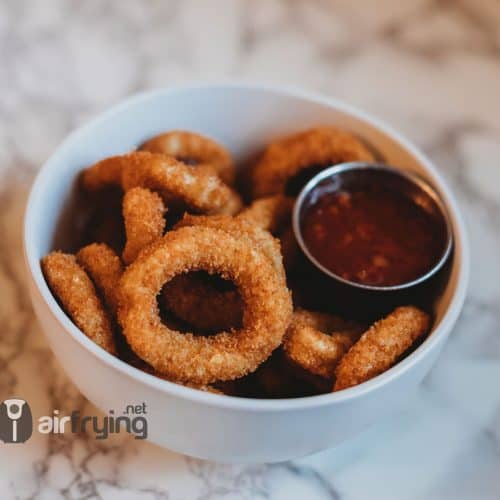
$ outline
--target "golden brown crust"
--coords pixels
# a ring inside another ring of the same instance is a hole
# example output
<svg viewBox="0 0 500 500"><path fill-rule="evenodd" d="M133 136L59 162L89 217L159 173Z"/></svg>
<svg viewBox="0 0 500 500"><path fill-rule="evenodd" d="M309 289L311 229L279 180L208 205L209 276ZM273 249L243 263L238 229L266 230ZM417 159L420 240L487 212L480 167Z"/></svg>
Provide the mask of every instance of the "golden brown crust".
<svg viewBox="0 0 500 500"><path fill-rule="evenodd" d="M196 384L188 382L181 382L173 380L161 373L155 371L155 369L139 358L137 357L134 361L129 360L125 361L127 362L136 368L144 372L154 376L160 379L180 384L190 388L200 390L204 392L208 392L216 394L224 394L226 393L216 387L209 385Z"/></svg>
<svg viewBox="0 0 500 500"><path fill-rule="evenodd" d="M335 368L341 359L359 336L364 329L358 324L329 314L298 309L294 313L283 343L283 349L289 359L309 372L327 379L333 379Z"/></svg>
<svg viewBox="0 0 500 500"><path fill-rule="evenodd" d="M242 240L246 240L247 243L254 248L259 249L270 259L274 267L284 282L286 282L286 278L279 242L267 231L253 225L244 220L226 215L219 215L209 216L185 214L183 218L174 227L174 229L190 226L201 226L219 229L235 236Z"/></svg>
<svg viewBox="0 0 500 500"><path fill-rule="evenodd" d="M126 155L122 156L115 156L106 158L85 169L81 174L81 182L82 186L86 191L94 193L110 187L122 185L122 173Z"/></svg>
<svg viewBox="0 0 500 500"><path fill-rule="evenodd" d="M298 262L300 251L291 226L291 219L294 203L294 198L279 194L258 199L254 201L237 215L236 219L244 221L267 230L279 239L284 266L287 272L292 271Z"/></svg>
<svg viewBox="0 0 500 500"><path fill-rule="evenodd" d="M335 391L348 388L366 381L385 371L395 364L400 356L404 354L418 338L426 334L430 325L430 318L426 313L413 306L404 306L396 309L385 318L377 322L368 329L342 359L336 369L336 381L334 387Z"/></svg>
<svg viewBox="0 0 500 500"><path fill-rule="evenodd" d="M237 219L243 219L249 223L257 226L270 232L274 235L290 225L291 218L294 202L293 198L278 194L253 201L251 205L247 207L238 214Z"/></svg>
<svg viewBox="0 0 500 500"><path fill-rule="evenodd" d="M192 132L180 130L176 130L158 135L150 139L140 146L139 150L165 154L186 162L194 161L197 169L204 169L219 176L225 183L230 185L234 184L235 176L235 169L229 152L219 144L213 140L205 136Z"/></svg>
<svg viewBox="0 0 500 500"><path fill-rule="evenodd" d="M82 183L94 214L79 244L110 241L115 251L104 244L93 243L82 248L75 256L53 251L41 261L49 288L76 325L94 342L133 366L158 377L204 391L247 397L297 397L340 390L366 381L395 365L429 329L429 316L413 306L399 308L364 332L360 325L330 315L293 308L285 268L297 303L314 307L314 299L303 286L302 257L291 226L294 197L305 180L329 165L347 161L373 161L373 155L356 137L327 125L295 133L269 144L247 176L238 178L240 188L246 180L249 189L244 192L255 200L244 208L240 196L233 188L236 173L229 152L211 139L195 133L175 129L152 138L131 153L104 159L82 172ZM165 236L165 206L170 209L168 220L183 216ZM129 267L125 272L120 255Z"/></svg>
<svg viewBox="0 0 500 500"><path fill-rule="evenodd" d="M124 191L140 186L159 193L167 205L180 206L201 213L235 213L241 209L241 199L237 193L225 184L216 176L205 171L196 169L165 155L141 151L104 159L85 170L82 176L83 187L90 191L98 190L110 185L120 185Z"/></svg>
<svg viewBox="0 0 500 500"><path fill-rule="evenodd" d="M204 282L192 276L178 276L164 287L163 293L166 306L177 316L196 328L207 331L218 331L239 326L242 318L243 305L240 295L237 290L219 290L209 282ZM176 225L174 229L191 226L205 226L222 230L241 239L246 239L251 246L261 249L269 257L275 268L284 281L286 279L277 241L267 232L241 219L228 216L195 216L187 214Z"/></svg>
<svg viewBox="0 0 500 500"><path fill-rule="evenodd" d="M106 304L115 317L118 305L118 287L119 281L123 272L123 266L121 260L110 247L102 243L94 243L84 247L78 251L76 258L78 263L88 274L103 297Z"/></svg>
<svg viewBox="0 0 500 500"><path fill-rule="evenodd" d="M110 318L97 295L94 285L86 273L78 264L74 256L56 251L49 254L43 258L41 262L44 275L50 288L66 312L78 327L93 341L98 345L109 352L115 355L115 345Z"/></svg>
<svg viewBox="0 0 500 500"><path fill-rule="evenodd" d="M119 319L128 342L136 353L159 372L176 380L198 384L207 384L220 380L228 380L240 377L256 369L281 342L292 313L292 306L289 292L267 256L257 249L251 247L245 239L241 240L221 230L201 226L197 227L186 227L167 233L158 244L151 245L125 272L121 281L121 296L119 312ZM243 327L237 331L223 332L206 338L173 330L164 325L159 317L156 296L164 284L180 273L201 269L234 281L240 291L244 304Z"/></svg>
<svg viewBox="0 0 500 500"><path fill-rule="evenodd" d="M141 250L161 237L164 231L166 222L164 216L166 208L161 198L158 194L151 191L145 188L135 187L126 192L123 199L123 214L126 236L126 243L122 254L122 258L125 264L129 264L134 261Z"/></svg>
<svg viewBox="0 0 500 500"><path fill-rule="evenodd" d="M289 181L306 169L313 166L326 166L349 161L373 161L374 157L370 152L357 138L350 134L331 127L324 126L311 129L288 136L272 143L267 147L259 161L253 168L252 177L252 187L254 199L275 194L285 193Z"/></svg>

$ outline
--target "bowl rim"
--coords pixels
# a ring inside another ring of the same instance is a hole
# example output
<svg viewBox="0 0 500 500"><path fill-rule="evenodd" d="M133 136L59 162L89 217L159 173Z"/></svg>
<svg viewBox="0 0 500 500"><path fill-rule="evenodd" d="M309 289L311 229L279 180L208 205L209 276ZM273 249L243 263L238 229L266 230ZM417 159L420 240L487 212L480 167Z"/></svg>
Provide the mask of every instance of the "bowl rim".
<svg viewBox="0 0 500 500"><path fill-rule="evenodd" d="M465 300L470 271L470 253L466 227L454 196L441 175L431 161L403 136L391 127L361 110L336 98L290 86L244 82L232 80L217 82L196 82L165 87L135 94L99 114L69 134L43 164L36 175L29 194L24 216L23 241L24 260L33 286L29 289L38 293L51 314L76 343L88 351L106 366L136 381L172 396L196 403L222 408L260 412L270 412L296 409L302 410L345 402L362 396L384 386L405 373L429 354L451 330L461 311ZM31 231L37 200L53 174L53 165L63 150L67 149L91 128L132 106L167 95L197 91L211 90L262 92L299 99L337 110L363 122L394 141L421 164L432 179L442 197L454 228L455 253L459 253L459 266L456 286L447 309L439 324L418 348L403 360L385 372L359 385L337 392L298 398L274 399L246 398L209 393L167 381L141 371L115 357L96 345L68 318L50 291L42 273Z"/></svg>

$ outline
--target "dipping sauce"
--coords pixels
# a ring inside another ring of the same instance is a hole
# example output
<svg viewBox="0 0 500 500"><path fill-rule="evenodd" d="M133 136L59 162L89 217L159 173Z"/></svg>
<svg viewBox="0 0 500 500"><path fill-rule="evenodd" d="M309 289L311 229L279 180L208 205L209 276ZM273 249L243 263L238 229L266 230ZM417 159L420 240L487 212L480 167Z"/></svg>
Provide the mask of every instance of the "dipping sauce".
<svg viewBox="0 0 500 500"><path fill-rule="evenodd" d="M349 281L375 286L393 286L413 281L430 271L441 257L445 248L446 231L441 221L404 195L386 188L374 186L357 190L344 190L333 192L318 193L312 198L318 201L306 208L301 225L304 242L314 258L327 269L340 277Z"/></svg>

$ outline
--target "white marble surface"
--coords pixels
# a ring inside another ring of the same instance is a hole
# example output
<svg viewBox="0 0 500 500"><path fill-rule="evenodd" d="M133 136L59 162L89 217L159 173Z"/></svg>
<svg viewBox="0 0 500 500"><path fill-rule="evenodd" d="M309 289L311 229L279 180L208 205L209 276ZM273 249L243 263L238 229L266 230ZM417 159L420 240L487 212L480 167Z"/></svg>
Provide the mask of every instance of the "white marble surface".
<svg viewBox="0 0 500 500"><path fill-rule="evenodd" d="M436 161L457 195L468 224L472 245L472 280L465 309L440 360L403 413L399 413L343 447L297 461L277 465L225 466L187 458L123 436L99 443L84 436L34 436L26 445L0 446L0 498L37 499L125 498L129 499L246 498L439 499L500 499L500 17L499 0L329 1L324 0L130 1L2 0L0 10L0 401L13 394L25 396L37 415L50 413L51 409L96 411L66 378L48 348L33 315L24 284L20 226L27 191L37 169L68 132L108 106L136 91L196 79L236 78L293 84L343 98L382 118L407 135Z"/></svg>

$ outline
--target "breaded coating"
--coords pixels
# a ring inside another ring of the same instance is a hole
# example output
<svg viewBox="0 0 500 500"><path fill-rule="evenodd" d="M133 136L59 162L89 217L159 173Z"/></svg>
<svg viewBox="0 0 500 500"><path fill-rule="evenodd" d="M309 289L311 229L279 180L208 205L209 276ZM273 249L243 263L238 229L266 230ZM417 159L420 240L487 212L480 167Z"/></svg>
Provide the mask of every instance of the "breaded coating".
<svg viewBox="0 0 500 500"><path fill-rule="evenodd" d="M191 388L200 390L204 392L208 392L216 394L226 394L223 391L211 385L206 385L194 384L187 382L176 382L175 380L171 380L166 376L154 370L154 368L149 365L138 357L132 361L130 360L126 360L127 363L144 372L154 376L158 378L183 385Z"/></svg>
<svg viewBox="0 0 500 500"><path fill-rule="evenodd" d="M345 389L367 381L392 367L416 347L430 329L430 315L413 306L400 307L370 327L332 315L349 303L356 314L356 304L333 295L329 304L323 284L312 279L307 258L300 249L292 227L292 216L297 194L314 175L333 165L351 161L374 162L370 147L356 136L325 124L272 140L250 166L237 172L229 150L211 138L187 130L167 130L147 140L130 153L106 158L86 168L80 175L82 194L75 200L73 216L75 234L67 241L80 250L74 255L54 251L41 260L42 270L52 293L74 324L98 345L136 369L165 380L212 393L254 398L286 398L305 397ZM297 308L324 309L330 314ZM378 318L388 310L381 305ZM243 207L242 196L251 204Z"/></svg>
<svg viewBox="0 0 500 500"><path fill-rule="evenodd" d="M327 379L333 380L335 368L341 359L357 339L363 330L362 326L351 321L347 321L339 317L324 313L307 311L299 308L294 312L291 322L284 339L283 348L286 355L289 359L309 372Z"/></svg>
<svg viewBox="0 0 500 500"><path fill-rule="evenodd" d="M251 247L260 249L271 261L274 267L284 282L286 282L286 278L279 242L269 232L254 226L246 221L226 215L221 215L209 216L185 214L183 218L174 227L174 229L189 226L204 226L219 229L241 239L245 239Z"/></svg>
<svg viewBox="0 0 500 500"><path fill-rule="evenodd" d="M134 351L157 371L177 381L203 385L218 381L235 379L255 370L280 344L290 321L292 310L291 296L283 280L267 255L263 251L251 246L247 238L239 238L225 231L204 226L182 228L169 232L158 242L145 249L125 272L121 280L119 320L128 342ZM235 283L239 290L244 304L243 325L241 329L205 337L176 331L165 325L160 318L156 298L162 287L175 276L192 270L204 270L211 274L217 274Z"/></svg>
<svg viewBox="0 0 500 500"><path fill-rule="evenodd" d="M235 176L235 169L230 155L227 149L208 137L192 132L180 130L174 130L156 136L150 139L140 146L138 150L148 151L152 153L160 153L168 155L188 164L196 166L197 169L204 169L219 176L225 183L230 185L234 184Z"/></svg>
<svg viewBox="0 0 500 500"><path fill-rule="evenodd" d="M384 372L396 363L400 356L404 354L414 343L418 339L428 332L430 325L429 315L413 306L404 306L397 308L385 318L377 322L368 329L342 359L335 370L336 380L334 387L334 391L345 389L362 383Z"/></svg>
<svg viewBox="0 0 500 500"><path fill-rule="evenodd" d="M110 353L115 355L115 345L110 317L98 297L94 286L90 278L77 262L75 256L56 251L49 254L42 259L41 264L44 275L51 290L60 303L62 307L80 330L98 345Z"/></svg>
<svg viewBox="0 0 500 500"><path fill-rule="evenodd" d="M249 223L267 230L275 236L279 237L284 266L287 272L291 272L297 264L300 254L300 250L295 238L291 224L291 217L295 199L280 194L254 200L251 205L240 212L236 217L239 220L244 220Z"/></svg>
<svg viewBox="0 0 500 500"><path fill-rule="evenodd" d="M89 192L96 192L114 186L122 186L122 178L123 166L126 161L126 155L121 156L115 156L104 159L85 169L81 174L81 183L84 189Z"/></svg>
<svg viewBox="0 0 500 500"><path fill-rule="evenodd" d="M322 169L335 164L351 161L373 161L374 157L361 141L352 135L332 127L323 126L311 129L291 135L271 143L266 149L252 171L252 189L254 198L287 193L290 189L289 183L298 176L309 169L314 170L313 174ZM302 186L297 186L292 194L296 195ZM303 179L302 185L308 180Z"/></svg>
<svg viewBox="0 0 500 500"><path fill-rule="evenodd" d="M189 275L181 275L176 277L163 288L162 295L165 306L178 317L197 329L204 331L216 332L236 328L241 325L243 310L243 303L237 289L222 290L218 289L217 282L214 277L215 283Z"/></svg>
<svg viewBox="0 0 500 500"><path fill-rule="evenodd" d="M100 161L84 171L82 177L82 183L84 188L90 191L98 190L110 185L120 185L124 191L137 187L143 187L159 193L168 206L187 208L196 212L209 214L226 213L230 214L238 212L241 208L242 204L240 196L232 189L223 183L217 176L205 171L192 167L163 154L155 154L144 151L140 151L118 156L110 157Z"/></svg>
<svg viewBox="0 0 500 500"><path fill-rule="evenodd" d="M240 212L237 217L268 231L275 235L285 228L290 226L291 218L294 202L293 198L282 195L276 195L256 200L249 206Z"/></svg>
<svg viewBox="0 0 500 500"><path fill-rule="evenodd" d="M180 276L164 287L163 293L166 307L177 316L195 327L207 331L217 331L229 329L239 325L241 321L243 305L240 295L237 290L226 290L222 291L209 282L200 280L192 276ZM286 279L278 243L269 233L251 224L245 220L222 215L216 216L195 216L186 214L176 225L174 229L190 226L205 226L222 230L241 239L246 239L252 247L259 248L269 257L284 283ZM180 279L180 290L177 284Z"/></svg>
<svg viewBox="0 0 500 500"><path fill-rule="evenodd" d="M126 236L126 243L122 255L123 262L127 265L134 261L141 250L162 236L165 228L166 222L164 216L166 212L166 208L160 196L146 188L136 187L126 191L123 200L123 214Z"/></svg>
<svg viewBox="0 0 500 500"><path fill-rule="evenodd" d="M76 255L77 262L87 273L90 277L103 298L106 304L114 316L116 316L118 305L118 289L119 281L123 273L123 266L121 260L111 248L103 243L94 243L81 248Z"/></svg>

